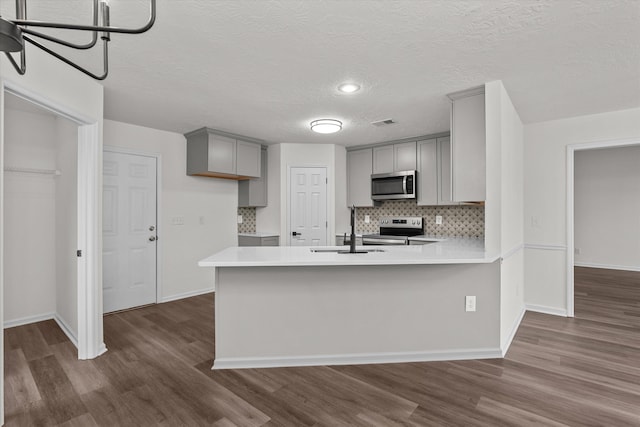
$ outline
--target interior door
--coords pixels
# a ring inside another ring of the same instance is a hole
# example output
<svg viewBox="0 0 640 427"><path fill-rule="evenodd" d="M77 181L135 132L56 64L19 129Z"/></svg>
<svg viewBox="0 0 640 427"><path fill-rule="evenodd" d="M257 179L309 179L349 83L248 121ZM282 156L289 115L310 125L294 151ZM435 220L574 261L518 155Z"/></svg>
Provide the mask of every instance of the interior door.
<svg viewBox="0 0 640 427"><path fill-rule="evenodd" d="M157 214L157 166L155 157L104 151L103 161L103 304L105 313L148 304L156 302L156 266L157 258L156 249L157 232L156 228Z"/></svg>
<svg viewBox="0 0 640 427"><path fill-rule="evenodd" d="M327 246L327 232L328 228L327 217L327 175L326 168L318 167L295 167L290 169L290 234L289 245L294 246Z"/></svg>

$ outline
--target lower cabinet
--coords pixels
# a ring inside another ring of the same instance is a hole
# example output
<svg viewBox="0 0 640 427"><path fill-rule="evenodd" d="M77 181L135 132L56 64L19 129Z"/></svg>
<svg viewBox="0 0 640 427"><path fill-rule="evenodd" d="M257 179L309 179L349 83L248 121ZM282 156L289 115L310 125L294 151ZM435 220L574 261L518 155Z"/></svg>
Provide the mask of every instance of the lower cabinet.
<svg viewBox="0 0 640 427"><path fill-rule="evenodd" d="M238 246L279 246L279 236L264 236L242 235L238 235Z"/></svg>

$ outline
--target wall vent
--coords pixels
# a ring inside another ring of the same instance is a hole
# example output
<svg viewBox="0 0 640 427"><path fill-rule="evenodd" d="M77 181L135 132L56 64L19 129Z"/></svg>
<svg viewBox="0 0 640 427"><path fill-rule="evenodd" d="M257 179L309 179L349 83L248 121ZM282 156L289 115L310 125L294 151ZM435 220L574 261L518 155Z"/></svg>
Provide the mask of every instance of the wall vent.
<svg viewBox="0 0 640 427"><path fill-rule="evenodd" d="M384 126L393 124L397 123L392 119L385 119L383 120L375 121L371 123L372 125L377 126Z"/></svg>

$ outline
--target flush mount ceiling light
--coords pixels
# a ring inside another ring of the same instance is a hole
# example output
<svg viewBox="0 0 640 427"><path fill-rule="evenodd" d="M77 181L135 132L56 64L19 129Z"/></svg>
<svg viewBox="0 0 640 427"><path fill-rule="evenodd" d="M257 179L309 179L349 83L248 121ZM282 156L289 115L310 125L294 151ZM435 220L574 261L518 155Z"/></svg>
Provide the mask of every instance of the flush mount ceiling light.
<svg viewBox="0 0 640 427"><path fill-rule="evenodd" d="M0 51L4 52L18 73L22 76L26 71L25 46L26 41L96 80L104 80L108 74L108 43L110 39L111 33L136 34L144 33L153 26L156 16L156 0L150 0L150 15L147 23L142 27L133 29L110 26L110 10L107 0L93 0L93 25L79 25L47 22L32 20L27 20L27 7L26 0L16 0L16 19L5 19L0 17ZM103 73L98 75L91 72L36 41L32 36L68 47L81 50L86 50L96 46L99 31L101 33L100 37L103 41ZM75 44L34 30L33 27L52 28L70 30L88 31L92 32L92 40L85 44ZM20 52L20 65L15 61L10 52Z"/></svg>
<svg viewBox="0 0 640 427"><path fill-rule="evenodd" d="M332 119L319 119L311 122L310 124L311 130L318 133L327 134L338 132L342 129L342 122L338 120Z"/></svg>
<svg viewBox="0 0 640 427"><path fill-rule="evenodd" d="M341 84L338 88L339 91L345 93L353 93L359 90L360 86L356 84L352 83L343 83L345 84Z"/></svg>

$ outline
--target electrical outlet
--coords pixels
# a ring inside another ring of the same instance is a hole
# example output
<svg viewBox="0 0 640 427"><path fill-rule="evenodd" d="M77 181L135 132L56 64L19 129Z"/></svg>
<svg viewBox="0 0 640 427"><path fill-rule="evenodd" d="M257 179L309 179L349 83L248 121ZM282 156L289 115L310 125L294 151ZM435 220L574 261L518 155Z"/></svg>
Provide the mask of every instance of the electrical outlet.
<svg viewBox="0 0 640 427"><path fill-rule="evenodd" d="M476 296L466 296L465 299L465 311L470 312L475 312L476 310Z"/></svg>
<svg viewBox="0 0 640 427"><path fill-rule="evenodd" d="M365 215L364 218L364 222L368 224L369 222L370 224L370 215Z"/></svg>
<svg viewBox="0 0 640 427"><path fill-rule="evenodd" d="M242 215L238 215L237 218L237 222L238 224L242 224L243 223L243 219Z"/></svg>
<svg viewBox="0 0 640 427"><path fill-rule="evenodd" d="M442 223L442 216L438 215L435 217L435 221L436 225L441 225Z"/></svg>
<svg viewBox="0 0 640 427"><path fill-rule="evenodd" d="M575 249L574 247L574 254L576 255L580 255L581 253L581 249L576 247Z"/></svg>
<svg viewBox="0 0 640 427"><path fill-rule="evenodd" d="M184 217L180 216L176 216L178 217L172 217L171 222L172 225L184 225Z"/></svg>

